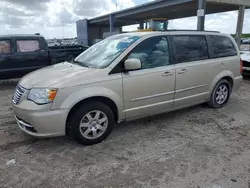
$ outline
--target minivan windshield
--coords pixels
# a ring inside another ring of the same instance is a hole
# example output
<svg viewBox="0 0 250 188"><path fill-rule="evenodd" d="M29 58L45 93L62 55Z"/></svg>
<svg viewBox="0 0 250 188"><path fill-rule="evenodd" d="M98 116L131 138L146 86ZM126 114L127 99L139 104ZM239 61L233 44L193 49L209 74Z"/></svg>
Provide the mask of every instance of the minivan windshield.
<svg viewBox="0 0 250 188"><path fill-rule="evenodd" d="M92 68L104 68L108 66L123 52L132 44L140 38L140 36L133 35L129 34L125 34L121 35L117 35L109 37L97 43L89 48L78 56L73 62L74 62L82 66Z"/></svg>

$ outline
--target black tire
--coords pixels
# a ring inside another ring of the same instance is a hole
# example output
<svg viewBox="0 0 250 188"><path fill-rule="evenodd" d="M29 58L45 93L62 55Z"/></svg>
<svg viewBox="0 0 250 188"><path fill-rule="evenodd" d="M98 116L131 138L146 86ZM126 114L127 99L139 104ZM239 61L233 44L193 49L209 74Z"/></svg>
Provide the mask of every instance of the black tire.
<svg viewBox="0 0 250 188"><path fill-rule="evenodd" d="M232 87L230 83L227 80L223 79L221 80L216 84L210 97L210 99L208 103L209 106L213 108L220 108L224 107L227 103L230 97L232 91ZM226 100L222 103L218 103L218 101L216 99L217 95L216 93L221 86L226 86L227 90L228 90L228 94L227 97L224 98L227 98L223 100Z"/></svg>
<svg viewBox="0 0 250 188"><path fill-rule="evenodd" d="M70 126L71 132L70 134L76 139L78 143L85 145L91 145L96 144L103 141L104 140L109 136L112 131L115 124L114 114L113 113L111 109L106 105L100 102L96 101L90 101L92 102L87 102L82 104L82 106L78 108L70 118L68 126ZM105 114L108 120L107 127L105 131L103 131L102 135L99 137L95 139L88 139L83 136L80 130L80 124L84 116L88 114L89 112L93 112L91 111L100 111Z"/></svg>

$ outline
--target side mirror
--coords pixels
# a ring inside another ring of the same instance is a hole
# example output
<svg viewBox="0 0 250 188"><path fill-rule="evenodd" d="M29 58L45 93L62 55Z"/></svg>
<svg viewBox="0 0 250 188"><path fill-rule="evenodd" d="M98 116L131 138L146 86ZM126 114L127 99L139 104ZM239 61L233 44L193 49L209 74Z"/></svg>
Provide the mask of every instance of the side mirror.
<svg viewBox="0 0 250 188"><path fill-rule="evenodd" d="M131 59L127 59L124 63L124 67L126 71L137 70L141 69L142 67L141 61L139 59L133 58L129 58Z"/></svg>

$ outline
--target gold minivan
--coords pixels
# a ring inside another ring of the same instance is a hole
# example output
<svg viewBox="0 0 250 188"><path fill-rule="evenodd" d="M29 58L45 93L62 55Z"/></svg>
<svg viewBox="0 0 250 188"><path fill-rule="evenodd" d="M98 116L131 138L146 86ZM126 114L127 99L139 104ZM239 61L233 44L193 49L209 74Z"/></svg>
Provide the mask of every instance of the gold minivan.
<svg viewBox="0 0 250 188"><path fill-rule="evenodd" d="M231 36L214 32L186 31L169 31L165 32L141 32L120 34L109 37L97 43L78 56L74 61L62 63L38 70L27 75L20 80L17 86L12 100L14 108L14 113L19 127L28 134L39 137L46 137L66 135L72 136L79 142L87 145L99 143L108 137L116 123L127 121L162 113L206 102L213 108L223 107L228 101L232 91L236 91L240 87L242 80L242 65L238 48L234 40Z"/></svg>

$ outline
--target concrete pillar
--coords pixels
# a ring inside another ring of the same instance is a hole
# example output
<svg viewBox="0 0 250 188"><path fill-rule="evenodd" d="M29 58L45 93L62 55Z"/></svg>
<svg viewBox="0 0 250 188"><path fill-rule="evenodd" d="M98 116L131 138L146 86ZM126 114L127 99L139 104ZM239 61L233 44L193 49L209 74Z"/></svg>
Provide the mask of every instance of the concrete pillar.
<svg viewBox="0 0 250 188"><path fill-rule="evenodd" d="M82 19L84 20L80 20L76 22L77 38L78 44L87 45L89 45L88 36L89 38L88 33L88 23L87 19Z"/></svg>
<svg viewBox="0 0 250 188"><path fill-rule="evenodd" d="M110 32L113 32L114 28L113 30L114 26L114 17L111 13L109 16L109 18Z"/></svg>
<svg viewBox="0 0 250 188"><path fill-rule="evenodd" d="M140 22L139 24L139 28L142 29L144 28L144 22Z"/></svg>
<svg viewBox="0 0 250 188"><path fill-rule="evenodd" d="M197 24L197 30L204 31L205 25L205 20L206 4L206 0L196 0L198 1L198 5L197 16L198 17Z"/></svg>
<svg viewBox="0 0 250 188"><path fill-rule="evenodd" d="M238 18L236 32L236 40L239 47L240 47L241 41L241 37L243 29L244 18L245 10L245 6L240 6L239 9L238 14Z"/></svg>

